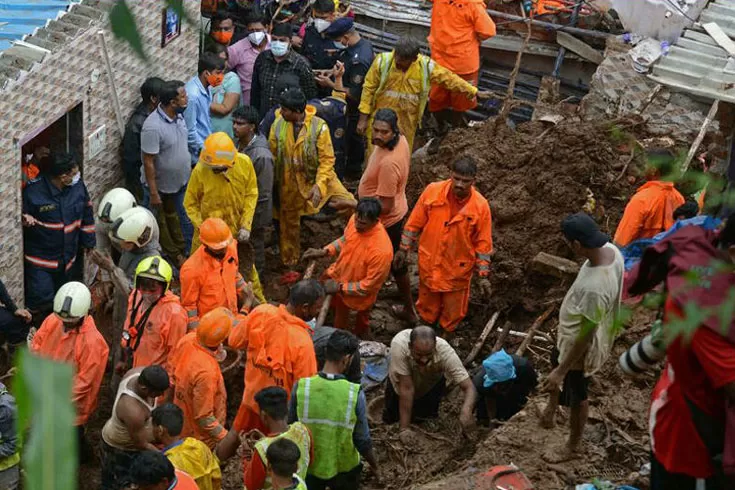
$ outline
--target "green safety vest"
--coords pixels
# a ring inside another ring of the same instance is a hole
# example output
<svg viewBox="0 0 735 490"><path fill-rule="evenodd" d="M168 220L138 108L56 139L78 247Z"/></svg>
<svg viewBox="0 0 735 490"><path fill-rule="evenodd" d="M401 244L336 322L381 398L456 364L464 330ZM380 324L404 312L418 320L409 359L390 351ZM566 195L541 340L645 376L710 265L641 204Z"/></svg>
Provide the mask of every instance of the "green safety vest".
<svg viewBox="0 0 735 490"><path fill-rule="evenodd" d="M289 426L288 431L273 437L264 437L255 444L255 449L258 453L265 467L267 464L267 450L271 443L281 438L285 438L295 443L299 448L301 454L298 462L296 475L301 479L305 479L310 462L310 455L311 439L308 428L301 422L295 422ZM267 475L263 486L263 490L272 490L271 475Z"/></svg>
<svg viewBox="0 0 735 490"><path fill-rule="evenodd" d="M318 142L318 137L323 129L326 125L325 121L315 115L310 122L311 128L310 133L306 135L304 142L304 170L306 182L314 185L319 165ZM284 151L286 146L287 136L289 128L289 124L279 115L275 122L275 135L278 143L276 159L276 167L275 178L277 182L282 182L285 166L292 163L285 161Z"/></svg>
<svg viewBox="0 0 735 490"><path fill-rule="evenodd" d="M346 473L355 468L360 462L360 456L353 442L353 434L357 420L355 411L359 394L360 386L345 379L328 380L318 375L308 378L303 378L298 381L297 394L297 408L298 420L305 424L311 431L314 448L314 459L308 473L320 479L328 480L340 473Z"/></svg>
<svg viewBox="0 0 735 490"><path fill-rule="evenodd" d="M435 62L423 54L419 54L418 60L421 71L421 92L419 96L420 115L423 115L428 102L431 85L430 78L435 66ZM394 51L377 54L377 60L380 77L380 82L374 96L372 104L375 111L376 105L377 97L384 91L391 69L393 65ZM422 121L420 116L419 121Z"/></svg>

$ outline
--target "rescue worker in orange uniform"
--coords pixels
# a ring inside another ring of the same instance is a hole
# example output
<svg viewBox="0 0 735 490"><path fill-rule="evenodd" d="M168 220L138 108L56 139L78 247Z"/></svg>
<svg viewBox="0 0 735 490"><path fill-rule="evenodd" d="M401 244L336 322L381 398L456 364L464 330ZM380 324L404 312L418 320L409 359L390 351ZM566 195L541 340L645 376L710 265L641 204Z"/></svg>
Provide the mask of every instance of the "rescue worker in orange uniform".
<svg viewBox="0 0 735 490"><path fill-rule="evenodd" d="M56 293L53 304L53 313L48 316L34 335L31 342L31 352L39 356L71 365L74 373L72 388L72 401L75 405L77 414L74 424L78 429L80 454L87 455L90 449L84 436L85 425L96 408L98 395L108 360L109 348L103 337L97 329L94 319L89 313L91 305L91 293L85 285L79 282L66 282Z"/></svg>
<svg viewBox="0 0 735 490"><path fill-rule="evenodd" d="M358 201L355 215L351 218L342 236L322 249L310 249L304 255L304 260L314 259L326 256L334 257L338 256L337 261L325 272L329 279L325 285L326 292L333 295L332 306L334 310L334 328L347 329L350 311L357 311L357 319L354 333L363 339L369 332L370 312L377 298L378 292L389 275L393 256L392 243L383 225L379 220L382 210L381 202L374 198L363 198Z"/></svg>
<svg viewBox="0 0 735 490"><path fill-rule="evenodd" d="M325 294L323 287L315 279L299 281L291 288L287 305L274 306L267 304L256 307L234 327L228 341L230 347L247 351L247 364L245 370L245 388L241 405L233 425L237 431L248 431L256 428L267 434L259 415L260 411L254 395L262 389L271 386L283 387L289 394L295 382L299 379L317 374L317 362L309 325L305 322L314 319L321 309Z"/></svg>
<svg viewBox="0 0 735 490"><path fill-rule="evenodd" d="M674 211L680 206L685 203L685 199L675 187L673 182L665 180L671 178L675 170L676 160L673 154L667 149L649 151L646 175L648 182L639 188L627 205L614 237L614 243L619 247L623 247L638 239L651 238L660 233L669 229L674 223Z"/></svg>
<svg viewBox="0 0 735 490"><path fill-rule="evenodd" d="M474 86L478 86L480 63L480 44L496 34L496 25L487 13L485 0L433 0L431 28L428 39L431 50L431 57L435 62L451 71ZM478 106L476 97L469 99L463 94L453 92L438 84L433 84L429 96L429 108L443 129L449 129L448 125L459 126L462 122L463 113Z"/></svg>
<svg viewBox="0 0 735 490"><path fill-rule="evenodd" d="M121 374L127 370L127 364L132 361L132 368L160 365L170 373L170 357L179 342L187 332L187 315L178 298L169 288L173 275L173 268L161 256L152 256L141 261L136 270L134 288L129 297L128 306L121 342L122 353L121 360L115 368Z"/></svg>
<svg viewBox="0 0 735 490"><path fill-rule="evenodd" d="M476 270L480 278L479 284L485 296L489 299L491 288L489 277L490 261L493 250L491 214L488 202L473 186L477 171L476 161L468 156L460 158L452 164L451 179L429 184L418 200L404 228L400 250L395 254L394 268L405 266L408 251L418 248L419 290L416 310L425 324L432 325L438 321L445 333L444 338L452 337L454 331L467 312L472 275ZM404 315L412 314L404 311Z"/></svg>
<svg viewBox="0 0 735 490"><path fill-rule="evenodd" d="M184 426L181 434L182 438L193 437L204 442L212 449L228 434L224 426L226 415L226 390L218 360L225 356L223 344L231 332L234 316L227 308L219 307L204 315L196 331L188 334L180 341L173 362L174 384L174 403L182 409L184 416Z"/></svg>
<svg viewBox="0 0 735 490"><path fill-rule="evenodd" d="M189 330L197 328L201 316L218 307L225 307L233 313L238 313L238 294L243 294L246 284L239 270L237 243L233 238L230 228L224 221L218 218L208 218L199 227L199 236L202 244L183 265L180 272L181 288L181 303L187 312Z"/></svg>

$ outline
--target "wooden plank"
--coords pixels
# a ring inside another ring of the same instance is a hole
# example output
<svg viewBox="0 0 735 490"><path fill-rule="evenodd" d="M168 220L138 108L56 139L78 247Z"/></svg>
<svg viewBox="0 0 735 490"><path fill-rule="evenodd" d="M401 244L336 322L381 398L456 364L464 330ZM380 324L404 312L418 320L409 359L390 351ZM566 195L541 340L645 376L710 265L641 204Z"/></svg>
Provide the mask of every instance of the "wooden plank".
<svg viewBox="0 0 735 490"><path fill-rule="evenodd" d="M735 44L725 32L721 28L718 24L712 22L703 24L702 26L709 36L713 38L719 46L723 48L731 57L735 57Z"/></svg>
<svg viewBox="0 0 735 490"><path fill-rule="evenodd" d="M600 52L589 45L568 33L561 31L557 31L557 43L567 49L598 65L601 64L604 58Z"/></svg>

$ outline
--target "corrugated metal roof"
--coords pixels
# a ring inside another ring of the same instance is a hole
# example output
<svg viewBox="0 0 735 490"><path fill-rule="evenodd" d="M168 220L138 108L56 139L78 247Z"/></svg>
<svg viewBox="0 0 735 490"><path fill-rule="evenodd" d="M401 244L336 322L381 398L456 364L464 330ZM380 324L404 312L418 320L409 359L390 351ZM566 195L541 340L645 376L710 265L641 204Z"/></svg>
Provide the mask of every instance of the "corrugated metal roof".
<svg viewBox="0 0 735 490"><path fill-rule="evenodd" d="M662 84L700 96L735 103L735 70L725 70L729 55L703 30L695 24L693 28L686 29L675 45L671 46L669 54L661 58L654 66L650 78ZM701 23L716 22L729 37L735 37L735 0L718 0L710 2L697 21Z"/></svg>
<svg viewBox="0 0 735 490"><path fill-rule="evenodd" d="M73 3L80 3L73 0L5 0L0 2L0 52L12 46L12 41L23 40L25 36L34 34L36 30L45 26L50 20L54 20L65 13Z"/></svg>

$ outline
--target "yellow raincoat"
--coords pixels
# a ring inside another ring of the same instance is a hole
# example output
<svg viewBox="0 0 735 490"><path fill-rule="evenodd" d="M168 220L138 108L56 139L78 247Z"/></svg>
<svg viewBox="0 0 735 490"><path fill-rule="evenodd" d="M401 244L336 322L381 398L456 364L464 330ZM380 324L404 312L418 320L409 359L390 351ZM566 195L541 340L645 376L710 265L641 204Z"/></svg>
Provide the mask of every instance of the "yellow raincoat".
<svg viewBox="0 0 735 490"><path fill-rule="evenodd" d="M221 490L221 471L218 459L212 452L206 444L192 437L187 437L176 444L164 450L164 452L175 468L188 474L195 480L200 490Z"/></svg>
<svg viewBox="0 0 735 490"><path fill-rule="evenodd" d="M351 200L355 199L344 187L334 171L335 157L329 130L325 121L315 115L316 111L315 106L307 105L304 124L295 140L293 124L284 120L278 110L269 135L269 142L275 161L274 191L278 200L274 204L274 217L279 220L281 260L286 265L295 265L300 257L300 216L316 214L332 198ZM308 198L311 188L316 184L320 188L321 200L316 208Z"/></svg>
<svg viewBox="0 0 735 490"><path fill-rule="evenodd" d="M440 85L451 91L465 93L469 99L475 97L478 89L460 77L421 54L406 72L396 69L394 62L394 52L378 54L373 62L365 78L359 110L360 113L369 115L366 139L368 143L367 157L372 151L372 126L375 113L379 108L392 108L398 116L399 128L408 140L409 145L412 150L416 131L420 124L432 84Z"/></svg>
<svg viewBox="0 0 735 490"><path fill-rule="evenodd" d="M258 198L257 178L250 158L245 154L237 153L233 167L224 173L215 173L210 166L202 162L197 163L191 174L184 200L185 209L194 227L191 254L199 248L199 227L205 219L213 217L219 218L227 223L235 238L242 227L250 231ZM256 298L263 304L265 300L257 272L253 265L250 276L246 278L252 284Z"/></svg>

